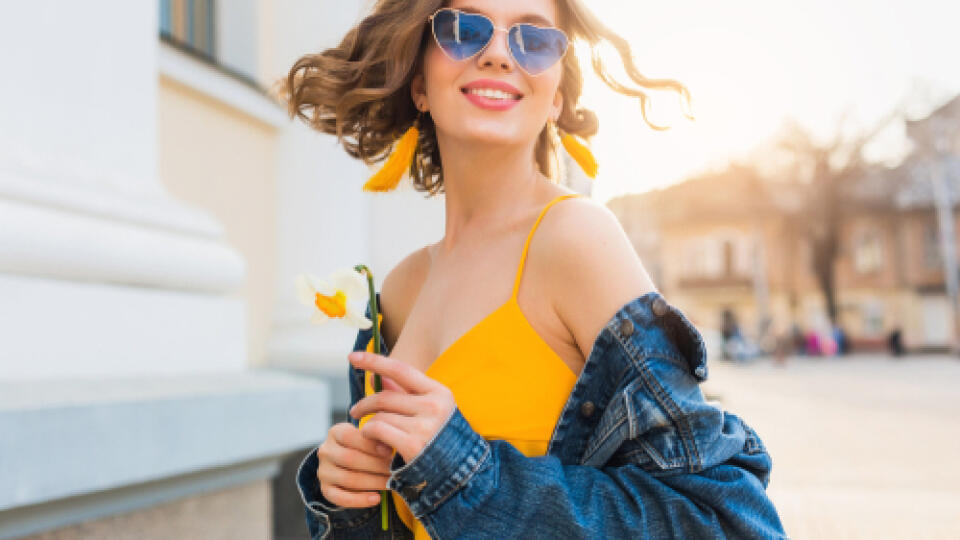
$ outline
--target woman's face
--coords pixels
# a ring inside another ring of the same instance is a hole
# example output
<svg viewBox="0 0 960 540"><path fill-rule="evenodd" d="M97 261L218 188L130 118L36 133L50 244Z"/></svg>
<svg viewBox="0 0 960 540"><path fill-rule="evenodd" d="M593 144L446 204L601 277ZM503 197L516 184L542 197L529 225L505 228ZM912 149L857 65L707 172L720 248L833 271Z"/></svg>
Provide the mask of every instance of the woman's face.
<svg viewBox="0 0 960 540"><path fill-rule="evenodd" d="M414 78L412 90L414 100L426 105L436 126L438 137L480 143L507 144L532 144L549 118L557 118L563 102L558 90L562 72L562 60L535 76L531 76L518 67L508 48L506 32L495 31L492 40L482 52L467 60L455 61L447 57L430 33L423 64L423 76ZM555 0L453 0L448 7L480 13L489 17L497 28L508 28L514 23L527 22L542 26L559 27ZM496 100L476 94L471 88L507 90L513 96L506 100Z"/></svg>

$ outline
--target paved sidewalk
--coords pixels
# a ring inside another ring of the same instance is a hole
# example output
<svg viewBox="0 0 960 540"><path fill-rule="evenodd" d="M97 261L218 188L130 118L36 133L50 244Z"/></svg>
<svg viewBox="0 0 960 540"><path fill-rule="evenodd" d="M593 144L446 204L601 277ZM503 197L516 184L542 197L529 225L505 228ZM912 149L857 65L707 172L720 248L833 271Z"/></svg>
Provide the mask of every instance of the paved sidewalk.
<svg viewBox="0 0 960 540"><path fill-rule="evenodd" d="M791 358L783 368L766 359L745 366L711 361L709 378L703 385L704 392L720 400L724 408L738 414L759 433L774 460L769 491L791 537L840 539L865 538L960 538L960 359L943 356L886 357L861 355L842 358Z"/></svg>

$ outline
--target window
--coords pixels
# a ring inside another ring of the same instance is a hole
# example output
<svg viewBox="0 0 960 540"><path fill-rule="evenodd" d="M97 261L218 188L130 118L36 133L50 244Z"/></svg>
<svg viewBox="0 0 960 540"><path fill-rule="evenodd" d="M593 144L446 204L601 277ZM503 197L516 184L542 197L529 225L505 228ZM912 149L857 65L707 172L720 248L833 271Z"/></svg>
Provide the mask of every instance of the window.
<svg viewBox="0 0 960 540"><path fill-rule="evenodd" d="M880 238L876 231L867 231L859 236L855 244L854 251L854 264L856 271L862 274L879 271L882 266L882 243Z"/></svg>
<svg viewBox="0 0 960 540"><path fill-rule="evenodd" d="M939 239L939 234L935 223L926 223L923 229L923 258L925 267L931 269L941 268L942 262Z"/></svg>
<svg viewBox="0 0 960 540"><path fill-rule="evenodd" d="M160 35L212 59L216 57L216 42L215 7L214 0L160 0Z"/></svg>
<svg viewBox="0 0 960 540"><path fill-rule="evenodd" d="M861 307L862 322L863 328L863 334L867 336L880 336L883 332L884 306L881 301L875 299L871 299L864 302Z"/></svg>
<svg viewBox="0 0 960 540"><path fill-rule="evenodd" d="M214 0L159 0L159 35L162 40L190 53L242 81L257 87L258 51L258 0L232 0L225 2Z"/></svg>

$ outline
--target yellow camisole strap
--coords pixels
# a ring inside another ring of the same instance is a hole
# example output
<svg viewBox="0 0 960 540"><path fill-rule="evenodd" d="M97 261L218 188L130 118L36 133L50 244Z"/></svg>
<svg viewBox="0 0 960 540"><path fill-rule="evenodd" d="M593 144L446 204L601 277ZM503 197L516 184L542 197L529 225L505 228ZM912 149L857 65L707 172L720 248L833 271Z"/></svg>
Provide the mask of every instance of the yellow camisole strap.
<svg viewBox="0 0 960 540"><path fill-rule="evenodd" d="M518 292L530 242L537 227L549 208L554 204L564 199L581 196L581 193L571 193L558 196L545 205L539 214L528 234L524 244L513 287L511 298L516 298Z"/></svg>

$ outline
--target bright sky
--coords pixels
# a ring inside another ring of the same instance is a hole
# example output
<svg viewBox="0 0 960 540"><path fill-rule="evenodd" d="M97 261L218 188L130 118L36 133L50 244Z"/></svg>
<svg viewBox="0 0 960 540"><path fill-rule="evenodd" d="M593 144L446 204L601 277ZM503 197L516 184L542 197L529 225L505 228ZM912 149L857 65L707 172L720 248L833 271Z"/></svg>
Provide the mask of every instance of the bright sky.
<svg viewBox="0 0 960 540"><path fill-rule="evenodd" d="M693 98L694 123L679 116L679 101L674 93L657 93L654 98L657 122L677 117L673 130L656 132L644 125L637 100L619 96L593 77L585 80L584 104L599 113L600 131L592 142L600 167L593 194L601 203L626 192L641 192L671 184L699 171L723 165L728 159L742 155L776 132L784 117L794 117L820 135L829 134L842 110L850 107L858 124L866 125L882 116L920 85L928 97L924 103L936 104L960 90L960 2L952 0L723 0L675 0L668 2L640 2L620 0L588 0L588 4L601 19L631 43L639 71L649 78L676 78L688 86Z"/></svg>

